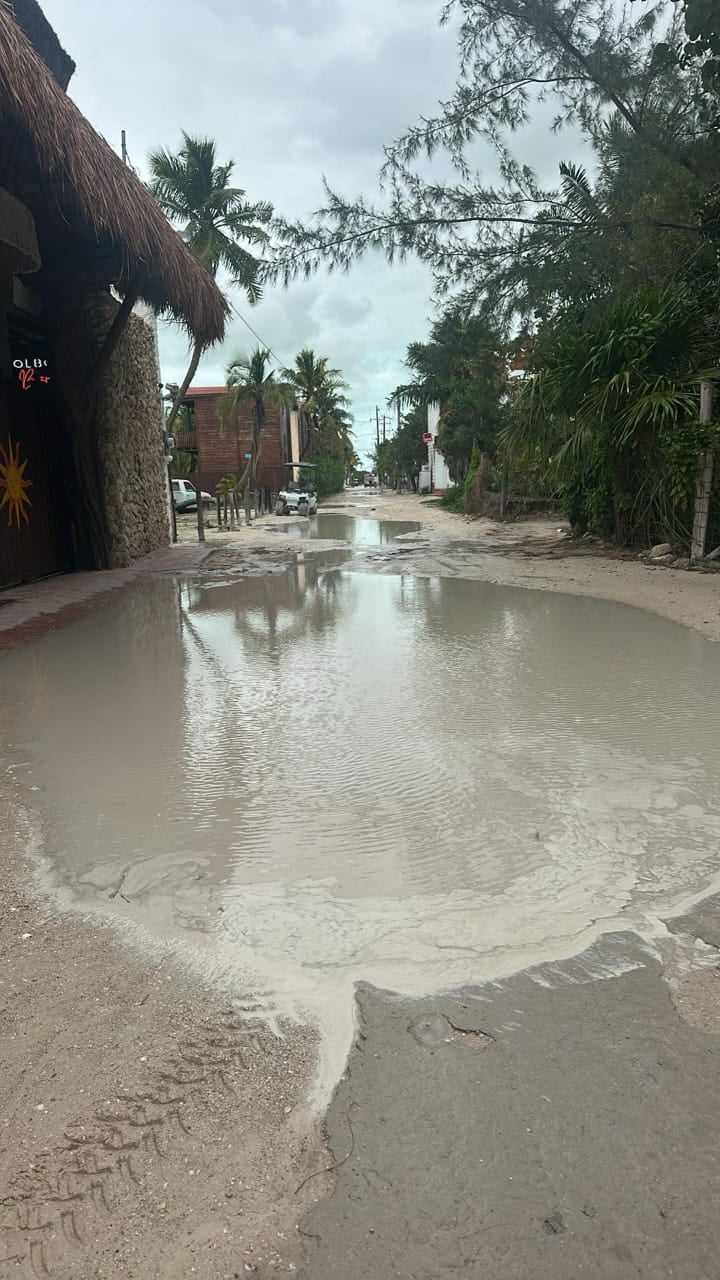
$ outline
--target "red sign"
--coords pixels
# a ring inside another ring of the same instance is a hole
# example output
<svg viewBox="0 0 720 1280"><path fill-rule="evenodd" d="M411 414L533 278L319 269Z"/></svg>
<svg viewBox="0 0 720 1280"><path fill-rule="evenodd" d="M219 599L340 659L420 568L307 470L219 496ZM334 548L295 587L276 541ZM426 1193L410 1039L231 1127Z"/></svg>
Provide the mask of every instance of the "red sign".
<svg viewBox="0 0 720 1280"><path fill-rule="evenodd" d="M423 443L428 444L432 443L433 437L431 433L427 432L422 434Z"/></svg>
<svg viewBox="0 0 720 1280"><path fill-rule="evenodd" d="M48 384L50 380L50 376L48 372L48 362L45 358L23 359L13 359L13 366L18 381L23 391L28 391L35 383Z"/></svg>

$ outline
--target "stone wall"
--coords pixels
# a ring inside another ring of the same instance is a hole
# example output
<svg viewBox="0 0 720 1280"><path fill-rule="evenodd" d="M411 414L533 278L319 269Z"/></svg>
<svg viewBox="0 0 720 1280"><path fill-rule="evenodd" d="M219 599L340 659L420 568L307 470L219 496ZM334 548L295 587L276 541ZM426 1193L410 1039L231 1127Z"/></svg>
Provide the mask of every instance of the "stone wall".
<svg viewBox="0 0 720 1280"><path fill-rule="evenodd" d="M101 387L98 411L99 454L103 473L106 517L112 541L112 562L115 567L123 567L142 554L170 544L170 533L168 516L167 479L162 438L163 421L153 332L147 323L137 315L132 315L113 355ZM108 295L99 294L87 298L86 313L88 329L98 344L109 329L119 305Z"/></svg>

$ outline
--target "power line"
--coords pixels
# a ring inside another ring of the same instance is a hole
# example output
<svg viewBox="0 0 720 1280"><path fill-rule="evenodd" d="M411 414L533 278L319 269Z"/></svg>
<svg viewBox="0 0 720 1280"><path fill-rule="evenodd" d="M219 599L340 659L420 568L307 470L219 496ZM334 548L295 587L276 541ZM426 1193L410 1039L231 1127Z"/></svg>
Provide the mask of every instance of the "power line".
<svg viewBox="0 0 720 1280"><path fill-rule="evenodd" d="M242 322L254 336L262 346L281 366L286 367L280 358L239 311L235 304L231 302L231 308Z"/></svg>
<svg viewBox="0 0 720 1280"><path fill-rule="evenodd" d="M245 318L234 303L230 301L231 309L261 345L281 367L288 367L274 351L269 343L265 341L253 326ZM121 132L121 156L123 164L127 167L138 177L138 172L133 165L128 152L126 134L124 128ZM360 409L354 411L361 412L372 407L363 405Z"/></svg>
<svg viewBox="0 0 720 1280"><path fill-rule="evenodd" d="M283 367L288 367L274 351L270 345L261 336L257 331L246 319L239 310L235 304L231 301L231 309L262 346L264 347L277 363ZM355 413L371 408L371 406L361 406L362 408L354 410ZM353 409L354 407L351 402L350 414L354 417ZM372 418L363 421L373 422Z"/></svg>

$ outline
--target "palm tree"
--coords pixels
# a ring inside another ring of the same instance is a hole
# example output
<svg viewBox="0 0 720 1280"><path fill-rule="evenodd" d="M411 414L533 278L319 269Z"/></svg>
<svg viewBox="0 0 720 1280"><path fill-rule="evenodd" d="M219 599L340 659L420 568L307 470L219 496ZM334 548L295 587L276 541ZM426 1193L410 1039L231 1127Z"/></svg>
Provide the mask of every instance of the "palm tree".
<svg viewBox="0 0 720 1280"><path fill-rule="evenodd" d="M314 350L305 348L296 355L294 367L283 369L283 375L296 391L301 408L307 412L320 415L327 410L331 401L333 408L349 403L343 393L348 389L339 369L329 368L327 357L316 357Z"/></svg>
<svg viewBox="0 0 720 1280"><path fill-rule="evenodd" d="M351 439L351 427L352 419L348 411L349 401L345 393L349 387L342 377L341 370L329 367L328 357L317 357L312 349L306 348L297 353L293 367L283 369L283 374L294 390L298 405L313 433L313 438L305 443L312 456L326 451L337 452L338 447L347 461L355 455Z"/></svg>
<svg viewBox="0 0 720 1280"><path fill-rule="evenodd" d="M262 294L257 282L258 261L239 241L244 241L252 245L264 245L269 238L265 228L272 216L272 205L266 202L247 203L244 190L229 185L235 162L217 164L215 143L211 139L194 137L183 131L183 144L177 154L161 149L152 152L148 158L152 177L150 190L168 219L180 227L182 237L214 278L221 268L229 273L232 284L243 289L250 303L256 303ZM196 342L193 346L188 370L175 395L166 426L170 430L197 369L203 348Z"/></svg>
<svg viewBox="0 0 720 1280"><path fill-rule="evenodd" d="M238 355L230 363L227 370L227 390L221 405L221 422L225 423L235 410L248 401L252 407L252 433L251 456L243 473L236 484L236 492L244 491L245 499L246 523L250 523L250 495L255 486L258 465L262 447L262 431L266 415L265 404L273 404L281 407L289 405L293 398L293 388L287 383L276 378L274 370L268 368L269 352L257 347L250 356Z"/></svg>

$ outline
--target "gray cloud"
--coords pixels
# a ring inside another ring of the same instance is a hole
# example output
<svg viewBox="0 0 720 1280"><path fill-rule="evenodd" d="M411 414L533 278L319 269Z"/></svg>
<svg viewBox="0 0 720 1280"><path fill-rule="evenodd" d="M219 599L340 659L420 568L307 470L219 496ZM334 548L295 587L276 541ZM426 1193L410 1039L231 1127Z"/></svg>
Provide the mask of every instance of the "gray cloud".
<svg viewBox="0 0 720 1280"><path fill-rule="evenodd" d="M44 11L79 66L70 91L95 127L118 149L122 129L126 129L131 160L142 173L148 151L158 145L177 147L182 129L215 137L220 157L236 159L236 180L252 198L269 198L285 216L304 216L322 203L321 174L347 195L374 191L383 146L451 91L457 66L452 31L438 28L440 0L340 0L188 0L126 0L125 6L98 6L97 0L43 0ZM370 416L405 375L401 361L408 342L423 337L431 289L429 271L415 261L390 268L378 257L369 257L346 276L320 277L269 293L257 308L234 296L239 310L284 364L303 346L313 347L343 369L351 385L361 447L370 439ZM233 317L225 343L205 356L198 381L223 382L226 363L239 350L250 350L256 340L239 319ZM187 342L171 325L161 325L161 357L166 380L181 378ZM541 127L532 138L534 161L542 151L547 131Z"/></svg>

